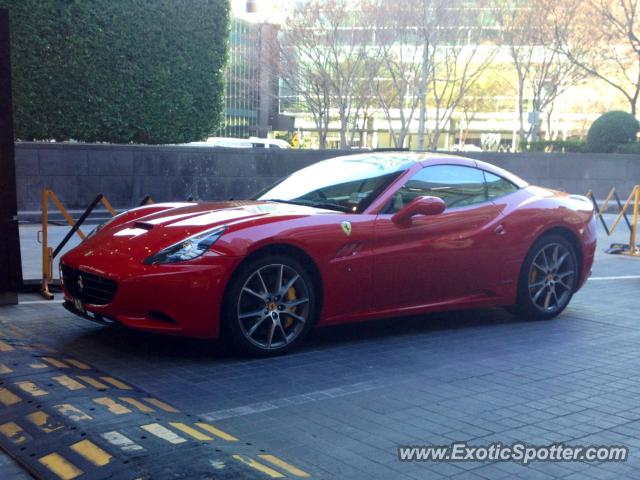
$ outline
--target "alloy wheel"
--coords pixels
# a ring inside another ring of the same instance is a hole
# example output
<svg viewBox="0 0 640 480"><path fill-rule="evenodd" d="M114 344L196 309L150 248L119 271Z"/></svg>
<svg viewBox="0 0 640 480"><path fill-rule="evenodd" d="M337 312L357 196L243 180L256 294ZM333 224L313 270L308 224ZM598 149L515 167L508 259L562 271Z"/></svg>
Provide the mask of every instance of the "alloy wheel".
<svg viewBox="0 0 640 480"><path fill-rule="evenodd" d="M266 350L275 350L284 347L292 342L300 335L309 319L310 307L309 291L303 276L290 266L283 264L272 264L263 266L256 270L249 276L241 289L237 307L237 318L241 331L247 340L258 348Z"/></svg>
<svg viewBox="0 0 640 480"><path fill-rule="evenodd" d="M528 290L530 298L535 307L544 313L552 313L562 310L570 299L576 282L576 269L574 257L565 245L557 243L548 243L541 248L534 258L528 274Z"/></svg>

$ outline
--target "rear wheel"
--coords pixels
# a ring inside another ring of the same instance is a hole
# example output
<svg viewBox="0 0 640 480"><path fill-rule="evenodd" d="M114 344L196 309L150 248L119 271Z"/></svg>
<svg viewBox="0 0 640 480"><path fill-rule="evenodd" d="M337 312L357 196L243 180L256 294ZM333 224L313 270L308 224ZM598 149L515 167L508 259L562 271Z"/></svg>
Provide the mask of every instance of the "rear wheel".
<svg viewBox="0 0 640 480"><path fill-rule="evenodd" d="M549 235L541 238L531 248L524 261L519 281L517 303L515 307L515 313L531 319L549 319L555 317L565 309L572 297L578 278L578 265L576 253L573 245L562 236L554 235Z"/></svg>
<svg viewBox="0 0 640 480"><path fill-rule="evenodd" d="M225 304L225 328L235 346L245 352L261 356L272 356L288 352L300 344L312 326L315 318L316 298L312 277L297 260L283 255L269 255L252 261L241 268L232 281Z"/></svg>

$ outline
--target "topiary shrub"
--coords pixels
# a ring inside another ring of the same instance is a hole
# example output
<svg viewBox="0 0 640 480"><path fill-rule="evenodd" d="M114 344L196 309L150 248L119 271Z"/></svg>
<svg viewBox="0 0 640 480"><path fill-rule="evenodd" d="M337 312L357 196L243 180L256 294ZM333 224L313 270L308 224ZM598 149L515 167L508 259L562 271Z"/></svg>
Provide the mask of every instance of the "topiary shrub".
<svg viewBox="0 0 640 480"><path fill-rule="evenodd" d="M636 118L631 114L621 111L613 111L604 114L594 121L589 130L587 137L587 150L591 152L600 153L611 153L620 145L636 142L636 136L640 126Z"/></svg>

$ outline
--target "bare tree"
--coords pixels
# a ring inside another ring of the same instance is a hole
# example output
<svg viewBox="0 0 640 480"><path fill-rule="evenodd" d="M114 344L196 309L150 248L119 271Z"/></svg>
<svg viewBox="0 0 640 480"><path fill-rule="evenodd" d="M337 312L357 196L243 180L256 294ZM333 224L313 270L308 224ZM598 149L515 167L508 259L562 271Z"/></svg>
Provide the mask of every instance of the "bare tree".
<svg viewBox="0 0 640 480"><path fill-rule="evenodd" d="M377 106L375 89L374 84L377 77L380 66L378 52L375 48L367 52L367 56L361 67L363 67L354 80L353 93L352 92L354 106L349 125L349 145L355 145L355 136L359 135L359 145L364 147L364 135L368 128L368 123L374 108Z"/></svg>
<svg viewBox="0 0 640 480"><path fill-rule="evenodd" d="M340 147L345 148L350 145L347 139L353 112L359 108L358 102L360 98L356 97L355 93L360 75L367 60L366 47L368 30L363 27L360 21L361 8L359 4L345 0L313 0L305 5L305 9L314 3L322 10L317 27L325 33L325 43L324 47L328 49L330 61L329 65L331 72L329 76L333 99L337 108L340 122Z"/></svg>
<svg viewBox="0 0 640 480"><path fill-rule="evenodd" d="M631 114L636 115L638 99L640 95L640 10L640 3L636 0L559 0L558 8L562 8L565 17L573 20L565 24L556 21L556 34L568 58L587 73L605 82L623 95L628 102Z"/></svg>
<svg viewBox="0 0 640 480"><path fill-rule="evenodd" d="M462 148L466 143L469 133L470 125L477 118L480 113L492 112L497 110L496 106L498 98L502 98L512 87L501 68L494 67L490 67L476 83L468 89L466 94L460 102L457 109L457 115L459 123L459 147Z"/></svg>
<svg viewBox="0 0 640 480"><path fill-rule="evenodd" d="M427 47L432 49L428 66L428 82L427 103L431 108L427 110L433 126L427 132L429 147L432 151L437 148L441 134L451 123L451 118L462 100L491 64L497 52L496 44L483 38L482 19L490 2L482 0L476 1L472 7L460 0L437 0L442 3L433 9L437 27L440 31L437 36L430 35L430 43Z"/></svg>
<svg viewBox="0 0 640 480"><path fill-rule="evenodd" d="M312 27L318 22L316 17L321 13L317 10L305 10L298 11L291 17L278 42L281 62L280 75L285 87L289 91L283 92L283 97L292 97L291 103L312 115L319 137L319 145L321 149L326 148L327 139L329 128L331 102L329 57L328 52L325 48L321 48L322 44L323 33Z"/></svg>
<svg viewBox="0 0 640 480"><path fill-rule="evenodd" d="M519 132L520 141L534 140L538 138L539 122L534 122L525 132L525 97L531 98L533 111L539 114L544 113L547 119L547 130L550 130L550 121L556 99L569 88L585 77L584 70L578 67L564 51L561 33L571 26L572 19L567 15L567 10L555 0L535 0L525 4L515 0L499 0L494 3L497 18L501 27L503 44L508 51L517 77Z"/></svg>
<svg viewBox="0 0 640 480"><path fill-rule="evenodd" d="M368 5L366 18L374 30L375 57L378 61L377 76L373 80L373 86L378 106L388 123L390 136L395 147L404 147L406 138L420 101L420 79L423 57L423 43L416 19L422 15L421 3L415 2L392 3L382 0L373 0Z"/></svg>
<svg viewBox="0 0 640 480"><path fill-rule="evenodd" d="M319 131L328 131L327 99L334 110L339 121L340 148L349 147L350 131L360 123L354 119L354 115L360 117L366 109L366 104L371 101L360 94L368 90L360 87L363 80L370 82L369 72L364 76L370 62L367 52L371 31L362 25L362 8L358 2L343 0L312 0L298 5L283 28L282 56L285 62L289 61L292 73L297 72L298 78L293 75L286 81L307 103L310 99L319 100L318 105L307 104L318 126Z"/></svg>

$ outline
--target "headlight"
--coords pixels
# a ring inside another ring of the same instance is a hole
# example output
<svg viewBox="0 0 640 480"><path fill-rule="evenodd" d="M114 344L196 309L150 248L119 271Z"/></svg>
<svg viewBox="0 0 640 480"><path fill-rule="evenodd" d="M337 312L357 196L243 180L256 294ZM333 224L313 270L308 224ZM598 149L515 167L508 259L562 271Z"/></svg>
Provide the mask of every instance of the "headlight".
<svg viewBox="0 0 640 480"><path fill-rule="evenodd" d="M159 264L164 264L191 260L200 256L208 250L222 234L226 227L217 228L200 233L164 249L156 254L145 259L143 263L148 265Z"/></svg>

